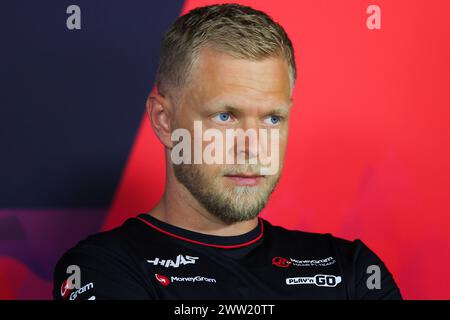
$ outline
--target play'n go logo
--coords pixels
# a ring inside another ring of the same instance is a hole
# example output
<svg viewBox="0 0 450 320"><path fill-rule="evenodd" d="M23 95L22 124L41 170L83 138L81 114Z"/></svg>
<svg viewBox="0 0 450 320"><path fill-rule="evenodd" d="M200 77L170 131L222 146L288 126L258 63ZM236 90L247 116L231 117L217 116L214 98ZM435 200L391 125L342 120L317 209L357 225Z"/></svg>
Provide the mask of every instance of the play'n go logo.
<svg viewBox="0 0 450 320"><path fill-rule="evenodd" d="M289 285L300 285L313 284L317 286L324 287L335 287L340 283L342 282L342 276L326 275L319 274L312 277L301 277L287 278L286 280L286 284Z"/></svg>

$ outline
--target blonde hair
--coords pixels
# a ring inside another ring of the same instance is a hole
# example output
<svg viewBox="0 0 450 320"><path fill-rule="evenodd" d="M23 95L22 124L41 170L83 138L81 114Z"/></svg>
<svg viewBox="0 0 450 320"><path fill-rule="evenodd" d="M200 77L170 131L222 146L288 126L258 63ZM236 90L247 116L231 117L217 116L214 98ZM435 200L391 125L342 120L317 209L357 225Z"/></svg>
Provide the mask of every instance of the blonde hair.
<svg viewBox="0 0 450 320"><path fill-rule="evenodd" d="M247 6L236 4L222 4L195 8L177 19L165 34L162 41L159 65L156 77L156 84L159 92L174 97L174 90L179 91L188 82L193 66L197 60L200 49L204 47L210 47L228 54L234 57L252 60L258 60L269 57L281 57L287 60L289 68L289 78L292 91L296 78L296 67L293 46L283 27L265 13Z"/></svg>

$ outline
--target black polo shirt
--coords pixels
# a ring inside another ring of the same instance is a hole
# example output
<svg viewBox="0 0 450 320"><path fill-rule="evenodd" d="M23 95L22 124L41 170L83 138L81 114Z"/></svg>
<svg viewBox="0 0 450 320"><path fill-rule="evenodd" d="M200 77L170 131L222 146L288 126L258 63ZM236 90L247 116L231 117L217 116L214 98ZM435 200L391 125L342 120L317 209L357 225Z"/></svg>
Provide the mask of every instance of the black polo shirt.
<svg viewBox="0 0 450 320"><path fill-rule="evenodd" d="M335 237L330 234L320 234L289 230L276 226L261 218L257 227L247 233L236 236L216 236L191 231L168 224L148 214L141 214L128 220L120 227L90 236L65 253L55 268L53 295L55 299L79 300L110 299L401 299L401 294L390 273L380 259L361 240L349 241ZM72 265L80 268L80 282L78 288L71 288L73 269L67 268Z"/></svg>

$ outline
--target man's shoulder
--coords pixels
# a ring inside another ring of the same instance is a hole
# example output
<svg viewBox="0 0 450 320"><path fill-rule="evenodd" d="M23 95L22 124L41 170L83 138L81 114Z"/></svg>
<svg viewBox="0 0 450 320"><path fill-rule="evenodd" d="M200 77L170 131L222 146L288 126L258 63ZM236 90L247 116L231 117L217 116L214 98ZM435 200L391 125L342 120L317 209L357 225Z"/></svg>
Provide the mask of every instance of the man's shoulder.
<svg viewBox="0 0 450 320"><path fill-rule="evenodd" d="M92 297L108 299L116 297L119 293L121 298L133 298L148 297L148 293L142 287L143 280L140 273L139 265L132 251L132 242L138 226L132 217L120 226L107 231L95 233L80 241L76 245L65 252L56 264L53 276L54 280L53 295L55 299L65 299L69 293L74 300L79 295L88 290ZM73 292L67 285L67 280L79 276L81 289ZM82 295L82 297L89 297L89 295Z"/></svg>
<svg viewBox="0 0 450 320"><path fill-rule="evenodd" d="M68 253L74 252L82 250L94 250L97 248L102 248L105 250L120 250L123 246L126 239L127 235L131 233L131 227L128 220L121 225L105 231L101 231L94 233L79 241L74 247L70 248L67 252Z"/></svg>
<svg viewBox="0 0 450 320"><path fill-rule="evenodd" d="M81 240L72 247L67 249L66 250L59 259L56 268L59 266L74 262L75 263L101 264L114 261L125 261L132 258L130 254L130 245L137 233L138 223L135 218L129 218L121 225L108 230L99 232L92 234Z"/></svg>
<svg viewBox="0 0 450 320"><path fill-rule="evenodd" d="M310 232L308 231L288 229L282 226L274 225L268 221L263 219L271 237L275 240L293 244L301 242L302 246L306 246L310 245L315 247L322 246L331 246L336 249L342 250L344 252L353 253L365 244L359 239L350 240L336 236L331 233Z"/></svg>

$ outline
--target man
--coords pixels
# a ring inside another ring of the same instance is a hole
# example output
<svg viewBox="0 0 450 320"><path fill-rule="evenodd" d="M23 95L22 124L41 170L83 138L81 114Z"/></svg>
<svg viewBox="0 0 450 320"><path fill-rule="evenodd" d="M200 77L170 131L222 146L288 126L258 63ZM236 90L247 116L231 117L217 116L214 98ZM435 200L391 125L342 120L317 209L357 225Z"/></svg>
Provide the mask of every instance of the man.
<svg viewBox="0 0 450 320"><path fill-rule="evenodd" d="M287 142L289 114L292 103L291 97L296 77L296 68L292 44L282 27L262 12L241 5L229 4L196 8L177 20L164 37L155 91L148 96L147 109L154 130L166 150L166 187L164 195L152 211L129 219L119 228L89 237L67 252L55 267L54 299L401 299L400 293L391 275L380 259L359 240L347 241L330 235L291 231L273 225L258 216L279 180Z"/></svg>

